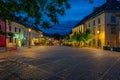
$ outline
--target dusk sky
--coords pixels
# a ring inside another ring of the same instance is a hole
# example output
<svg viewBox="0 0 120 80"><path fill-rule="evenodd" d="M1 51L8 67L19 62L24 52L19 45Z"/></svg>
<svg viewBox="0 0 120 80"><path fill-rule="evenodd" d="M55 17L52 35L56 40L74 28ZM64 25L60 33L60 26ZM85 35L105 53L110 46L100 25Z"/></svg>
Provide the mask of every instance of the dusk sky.
<svg viewBox="0 0 120 80"><path fill-rule="evenodd" d="M62 17L60 17L60 20L63 21L76 20L80 20L81 19L92 12L94 7L97 7L101 5L107 1L105 0L94 0L94 2L95 3L91 4L86 0L87 1L81 0L70 0L71 8L70 9L66 11L66 15Z"/></svg>
<svg viewBox="0 0 120 80"><path fill-rule="evenodd" d="M52 27L54 28L49 29L45 29L45 31L43 28L43 31L49 34L59 33L60 34L64 35L68 33L73 29L71 28L75 26L73 25L75 25L82 19L86 16L88 15L93 11L94 7L98 7L106 2L106 0L94 0L93 4L90 4L88 0L84 1L86 0L70 0L71 8L67 10L66 9L66 14L65 15L61 17L62 16L59 17L60 21L60 25L56 26Z"/></svg>

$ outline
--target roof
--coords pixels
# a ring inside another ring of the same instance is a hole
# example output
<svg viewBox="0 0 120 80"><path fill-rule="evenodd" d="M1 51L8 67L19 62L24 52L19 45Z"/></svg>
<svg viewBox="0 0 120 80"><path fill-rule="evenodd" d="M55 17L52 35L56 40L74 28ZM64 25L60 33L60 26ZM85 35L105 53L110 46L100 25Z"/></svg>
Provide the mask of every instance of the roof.
<svg viewBox="0 0 120 80"><path fill-rule="evenodd" d="M82 19L75 27L76 27L81 24L84 24L85 20L86 22L87 20L92 18L95 17L95 16L101 14L99 13L108 12L120 12L120 0L107 0L106 3L105 3L99 7L95 8L93 12L87 16Z"/></svg>

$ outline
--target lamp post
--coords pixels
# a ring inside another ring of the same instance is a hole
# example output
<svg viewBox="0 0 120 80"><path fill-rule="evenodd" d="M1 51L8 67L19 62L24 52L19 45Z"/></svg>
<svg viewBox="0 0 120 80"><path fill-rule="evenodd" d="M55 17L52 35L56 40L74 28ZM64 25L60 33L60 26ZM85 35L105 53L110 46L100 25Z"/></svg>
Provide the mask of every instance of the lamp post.
<svg viewBox="0 0 120 80"><path fill-rule="evenodd" d="M99 35L100 31L98 29L97 31L97 49L99 46Z"/></svg>
<svg viewBox="0 0 120 80"><path fill-rule="evenodd" d="M31 48L31 36L30 38L31 34L31 29L29 28L28 32L29 30L29 48Z"/></svg>

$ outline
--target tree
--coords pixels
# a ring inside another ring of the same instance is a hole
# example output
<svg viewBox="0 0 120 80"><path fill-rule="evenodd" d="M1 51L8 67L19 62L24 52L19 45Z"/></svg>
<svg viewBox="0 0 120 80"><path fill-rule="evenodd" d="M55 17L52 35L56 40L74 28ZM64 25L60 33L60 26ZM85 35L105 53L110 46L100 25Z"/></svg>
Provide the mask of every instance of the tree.
<svg viewBox="0 0 120 80"><path fill-rule="evenodd" d="M84 42L84 36L82 32L75 32L73 36L72 37L78 44L79 46L79 44Z"/></svg>
<svg viewBox="0 0 120 80"><path fill-rule="evenodd" d="M24 22L30 23L36 26L40 25L41 26L45 28L47 27L48 28L50 24L58 24L59 22L58 17L59 15L62 16L65 14L65 10L69 8L70 8L69 0L0 0L0 15L3 20L14 20L14 18L12 17L16 16L21 20Z"/></svg>
<svg viewBox="0 0 120 80"><path fill-rule="evenodd" d="M83 34L80 32L75 32L72 37L76 42L82 42L83 40Z"/></svg>
<svg viewBox="0 0 120 80"><path fill-rule="evenodd" d="M69 40L70 38L69 34L68 36L67 34L65 37L64 35L64 40Z"/></svg>
<svg viewBox="0 0 120 80"><path fill-rule="evenodd" d="M75 32L72 37L72 39L74 39L78 44L81 43L85 43L83 44L88 43L92 40L92 36L89 29L86 30L86 31L82 33L83 32Z"/></svg>
<svg viewBox="0 0 120 80"><path fill-rule="evenodd" d="M92 39L92 36L89 29L87 29L84 34L84 37L85 43L89 43Z"/></svg>

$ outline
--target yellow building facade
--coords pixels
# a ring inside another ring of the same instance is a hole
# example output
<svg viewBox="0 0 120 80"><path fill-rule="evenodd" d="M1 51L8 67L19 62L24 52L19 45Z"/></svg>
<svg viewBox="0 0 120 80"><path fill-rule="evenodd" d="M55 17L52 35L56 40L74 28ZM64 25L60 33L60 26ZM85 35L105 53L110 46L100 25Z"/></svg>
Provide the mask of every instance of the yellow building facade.
<svg viewBox="0 0 120 80"><path fill-rule="evenodd" d="M76 32L83 32L87 29L89 29L91 33L92 37L92 39L89 44L85 44L88 46L95 47L100 47L102 48L104 46L116 47L120 47L120 17L117 15L120 15L120 3L118 2L116 1L118 0L107 0L106 3L99 7L94 10L93 13L92 13L84 18L83 20L72 29L72 33L71 36ZM112 10L110 6L108 5L112 4L113 8L112 6ZM118 9L115 8L118 7ZM105 8L106 7L108 8Z"/></svg>
<svg viewBox="0 0 120 80"><path fill-rule="evenodd" d="M25 36L24 46L34 46L36 44L34 43L39 43L42 33L40 30L34 29L30 27L25 27L24 30L24 38Z"/></svg>

